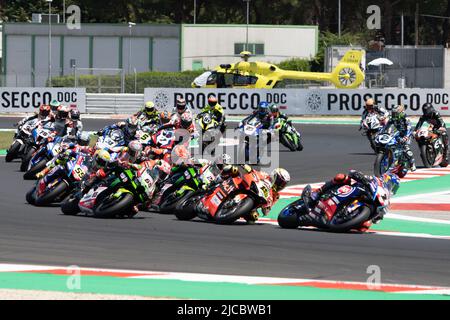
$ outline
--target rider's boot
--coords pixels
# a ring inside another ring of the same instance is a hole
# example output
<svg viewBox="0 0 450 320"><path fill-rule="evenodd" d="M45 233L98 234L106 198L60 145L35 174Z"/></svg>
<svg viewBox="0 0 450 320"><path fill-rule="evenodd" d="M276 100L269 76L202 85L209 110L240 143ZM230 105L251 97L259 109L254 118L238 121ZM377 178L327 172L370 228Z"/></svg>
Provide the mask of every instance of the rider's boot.
<svg viewBox="0 0 450 320"><path fill-rule="evenodd" d="M363 223L357 230L360 232L364 232L369 231L367 230L371 227L372 223L371 221L367 221Z"/></svg>

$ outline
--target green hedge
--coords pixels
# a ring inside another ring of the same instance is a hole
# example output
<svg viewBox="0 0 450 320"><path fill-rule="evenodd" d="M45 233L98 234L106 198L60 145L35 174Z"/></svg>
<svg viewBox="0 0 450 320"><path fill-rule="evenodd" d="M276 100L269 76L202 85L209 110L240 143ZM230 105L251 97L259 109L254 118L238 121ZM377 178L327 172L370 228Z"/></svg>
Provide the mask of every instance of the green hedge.
<svg viewBox="0 0 450 320"><path fill-rule="evenodd" d="M143 93L145 87L171 87L186 88L191 87L191 82L204 71L186 71L184 72L148 72L138 73L136 79L136 93ZM102 93L116 93L120 92L120 85L121 83L119 75L102 75L101 77L97 75L80 75L78 79L78 87L86 87L88 93L98 92L98 87L99 81L101 78ZM54 77L51 84L55 87L72 87L75 85L74 76L64 76L60 77ZM135 75L125 75L125 93L135 93Z"/></svg>

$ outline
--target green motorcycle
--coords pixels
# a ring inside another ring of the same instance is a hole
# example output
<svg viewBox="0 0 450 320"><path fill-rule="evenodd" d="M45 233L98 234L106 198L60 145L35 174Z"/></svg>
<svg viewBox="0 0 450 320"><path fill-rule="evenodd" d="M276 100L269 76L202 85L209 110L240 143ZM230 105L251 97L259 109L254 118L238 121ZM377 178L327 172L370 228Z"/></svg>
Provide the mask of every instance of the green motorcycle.
<svg viewBox="0 0 450 320"><path fill-rule="evenodd" d="M157 181L159 180L159 171L146 168L143 168L137 171L130 169L118 168L115 173L114 177L108 185L107 190L91 190L95 193L91 195L89 193L85 196L88 199L81 199L79 205L81 210L86 209L92 212L94 217L99 218L128 217L132 217L137 213L136 208L140 205L147 203L152 198L155 191ZM92 201L92 197L97 198L100 193L102 196L100 202ZM95 208L89 208L94 202Z"/></svg>
<svg viewBox="0 0 450 320"><path fill-rule="evenodd" d="M295 129L291 122L283 118L278 118L276 123L274 124L274 128L275 132L278 132L279 136L280 142L291 151L303 151L302 137L300 132Z"/></svg>

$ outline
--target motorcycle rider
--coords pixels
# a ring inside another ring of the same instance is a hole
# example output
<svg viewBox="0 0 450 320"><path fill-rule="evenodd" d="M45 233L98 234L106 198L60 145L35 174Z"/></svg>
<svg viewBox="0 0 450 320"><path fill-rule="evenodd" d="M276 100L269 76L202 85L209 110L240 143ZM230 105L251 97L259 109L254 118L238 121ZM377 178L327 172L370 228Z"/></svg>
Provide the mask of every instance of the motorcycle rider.
<svg viewBox="0 0 450 320"><path fill-rule="evenodd" d="M411 122L407 117L405 111L405 106L401 105L396 106L391 112L391 118L388 122L386 126L388 127L392 124L398 132L399 131L401 139L401 143L403 144L405 154L411 171L416 171L414 155L410 147L411 142L412 130Z"/></svg>
<svg viewBox="0 0 450 320"><path fill-rule="evenodd" d="M274 119L272 113L270 112L269 103L265 101L263 101L258 104L258 108L250 115L245 118L241 121L239 126L250 121L252 119L256 117L260 120L263 126L263 129L268 130L271 128L274 123Z"/></svg>
<svg viewBox="0 0 450 320"><path fill-rule="evenodd" d="M70 117L71 110L68 106L60 105L57 109L57 110L54 123L54 130L56 131L56 135L59 136L63 137L67 135L71 135L74 123L72 121Z"/></svg>
<svg viewBox="0 0 450 320"><path fill-rule="evenodd" d="M280 111L278 105L274 103L271 103L269 107L272 114L272 116L275 122L278 119L283 119L287 121L288 121L288 116L284 114Z"/></svg>
<svg viewBox="0 0 450 320"><path fill-rule="evenodd" d="M96 133L99 136L103 135L106 131L106 134L114 130L119 129L123 132L124 136L125 144L129 143L133 140L135 140L138 127L138 121L136 117L132 116L124 121L121 121L112 125L106 127Z"/></svg>
<svg viewBox="0 0 450 320"><path fill-rule="evenodd" d="M197 115L196 119L200 118L200 116L204 114L208 114L212 117L211 118L216 120L220 126L220 130L223 134L224 133L226 128L224 111L222 106L218 103L218 101L216 97L212 95L211 94L208 98L208 102L206 106L202 109L202 112Z"/></svg>
<svg viewBox="0 0 450 320"><path fill-rule="evenodd" d="M448 150L449 140L447 132L445 123L441 115L435 109L431 103L425 103L422 107L423 114L420 118L414 130L416 135L416 133L422 126L425 121L433 126L433 131L441 136L443 141L444 147L444 159L442 165L445 166L449 164L448 155Z"/></svg>
<svg viewBox="0 0 450 320"><path fill-rule="evenodd" d="M55 99L50 102L51 112L53 117L56 117L57 111L58 109L62 104Z"/></svg>
<svg viewBox="0 0 450 320"><path fill-rule="evenodd" d="M159 112L157 110L155 105L153 101L147 101L142 109L135 114L134 113L134 117L147 124L159 124L160 122Z"/></svg>
<svg viewBox="0 0 450 320"><path fill-rule="evenodd" d="M72 122L72 126L71 124L72 129L71 131L71 135L75 136L79 136L83 130L83 124L80 118L80 114L79 110L75 108L76 109L72 109L70 113L70 118Z"/></svg>
<svg viewBox="0 0 450 320"><path fill-rule="evenodd" d="M51 109L49 105L42 104L39 108L38 112L36 112L32 115L24 118L17 123L16 126L20 126L29 121L34 119L38 119L42 122L52 121L51 120Z"/></svg>
<svg viewBox="0 0 450 320"><path fill-rule="evenodd" d="M313 210L318 203L322 196L326 194L331 190L337 187L347 185L352 185L352 179L357 183L362 184L363 188L369 192L371 191L371 182L375 179L380 179L375 176L365 176L362 172L351 170L347 174L341 173L336 174L334 178L328 181L319 188L312 192L309 184L305 189L302 198L304 200L305 206L309 210L309 215L304 215L299 218L302 224L305 225L314 220L316 221L325 219L326 218L317 216ZM398 189L400 180L397 175L390 173L383 174L383 183L389 183L391 195L395 195ZM372 222L368 221L363 224L361 231L367 230L370 226ZM375 223L377 223L383 219L383 215L379 215L371 220Z"/></svg>
<svg viewBox="0 0 450 320"><path fill-rule="evenodd" d="M195 132L195 125L193 120L194 118L191 109L191 107L187 105L186 100L182 98L177 98L176 102L176 106L172 112L171 119L168 123L168 125L175 126L176 129L184 129L188 130L191 134Z"/></svg>
<svg viewBox="0 0 450 320"><path fill-rule="evenodd" d="M367 117L368 116L372 114L376 114L381 124L384 125L386 124L389 117L389 112L384 108L380 106L374 104L374 99L370 98L365 101L364 109L361 120L360 125L360 131L362 128L362 124Z"/></svg>

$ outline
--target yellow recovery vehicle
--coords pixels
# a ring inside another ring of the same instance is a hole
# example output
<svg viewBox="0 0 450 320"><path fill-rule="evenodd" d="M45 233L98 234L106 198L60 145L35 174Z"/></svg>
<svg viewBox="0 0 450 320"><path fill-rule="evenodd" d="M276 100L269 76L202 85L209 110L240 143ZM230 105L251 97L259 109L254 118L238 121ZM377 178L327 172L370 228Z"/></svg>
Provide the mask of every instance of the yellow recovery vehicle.
<svg viewBox="0 0 450 320"><path fill-rule="evenodd" d="M265 62L248 62L251 52L245 51L241 53L243 61L233 64L223 64L211 71L206 72L195 79L191 86L195 88L248 88L269 89L277 87L284 79L295 80L304 80L324 82L327 81L332 83L338 88L350 89L359 87L364 80L364 73L361 67L361 63L363 52L358 50L349 50L331 73L291 71L281 69L275 65Z"/></svg>

